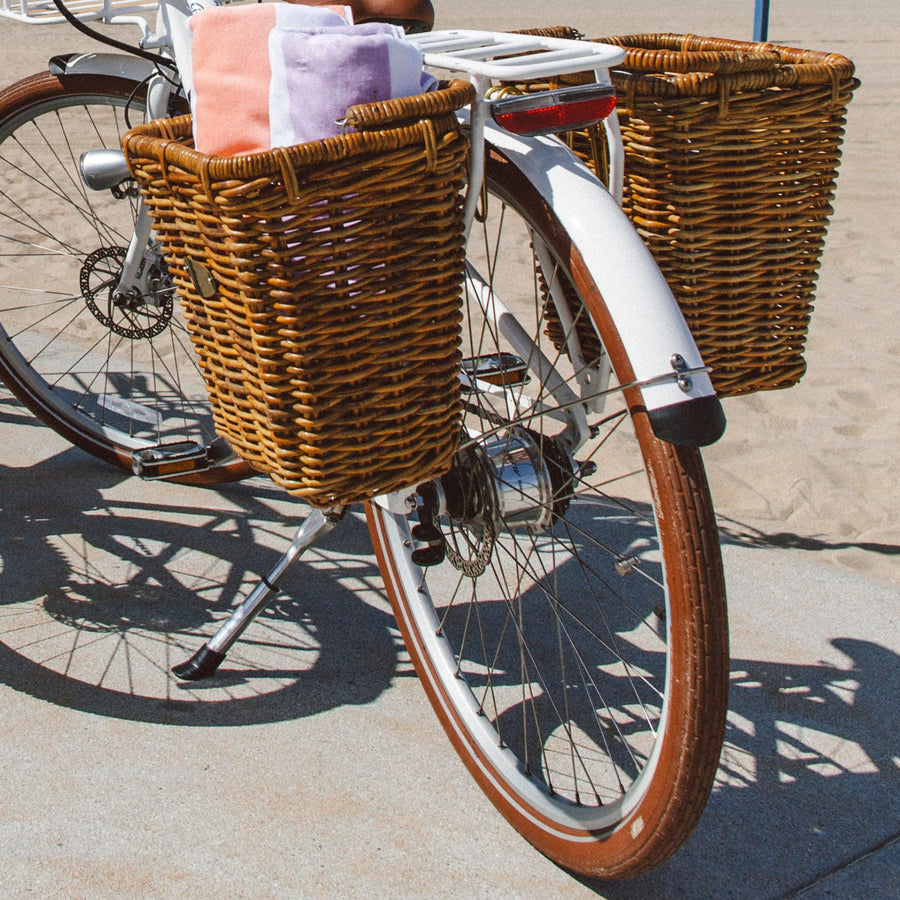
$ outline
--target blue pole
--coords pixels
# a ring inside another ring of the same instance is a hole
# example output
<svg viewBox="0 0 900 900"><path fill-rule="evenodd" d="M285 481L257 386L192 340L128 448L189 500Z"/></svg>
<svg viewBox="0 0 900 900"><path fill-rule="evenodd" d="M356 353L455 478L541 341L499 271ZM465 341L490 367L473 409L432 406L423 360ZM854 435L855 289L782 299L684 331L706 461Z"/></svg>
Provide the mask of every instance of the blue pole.
<svg viewBox="0 0 900 900"><path fill-rule="evenodd" d="M767 41L768 37L768 26L769 0L756 0L755 5L754 30L754 41L759 42Z"/></svg>

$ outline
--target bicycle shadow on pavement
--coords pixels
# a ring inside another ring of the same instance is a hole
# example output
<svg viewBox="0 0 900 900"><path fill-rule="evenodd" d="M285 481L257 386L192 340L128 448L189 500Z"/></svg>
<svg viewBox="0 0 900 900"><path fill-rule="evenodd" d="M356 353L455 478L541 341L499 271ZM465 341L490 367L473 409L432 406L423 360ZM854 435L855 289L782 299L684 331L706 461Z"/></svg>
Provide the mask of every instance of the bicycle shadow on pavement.
<svg viewBox="0 0 900 900"><path fill-rule="evenodd" d="M779 608L767 605L768 591L759 564L773 562L770 555L756 563L753 554L764 555L764 548L732 542L723 535L723 544L744 552L748 583L736 585L733 614L736 652L731 661L728 725L715 787L695 833L670 861L651 873L623 882L577 879L607 900L686 897L759 899L788 897L900 836L900 744L897 739L896 697L900 696L900 656L886 644L891 641L890 623L896 621L891 588L864 584L866 623L854 622L837 584L812 578L792 562L785 563L794 583L785 582L786 572L777 566L769 579L781 587ZM764 647L773 640L783 659L819 660L794 663L762 658L749 658L747 647ZM653 671L651 660L636 655L630 662L640 671ZM590 526L602 544L612 540L602 534L602 517ZM614 609L605 609L614 632L622 630ZM823 613L824 632L807 618ZM730 579L733 554L725 555L726 578ZM609 683L598 681L605 696L614 696ZM824 617L824 606L830 606L838 619ZM859 636L885 634L884 643ZM887 896L875 889L854 895ZM520 708L512 707L508 714L520 716Z"/></svg>
<svg viewBox="0 0 900 900"><path fill-rule="evenodd" d="M838 540L798 534L793 532L766 532L747 524L719 515L719 532L723 544L760 549L789 549L810 552L856 549L883 556L900 556L900 545L882 542L868 541Z"/></svg>
<svg viewBox="0 0 900 900"><path fill-rule="evenodd" d="M636 900L650 897L785 898L842 870L864 855L896 840L900 831L900 775L896 729L896 698L900 689L900 659L894 651L868 640L837 638L830 643L846 660L846 665L797 665L733 658L728 726L716 784L696 832L669 862L646 875L621 883L583 881L608 900ZM859 895L879 895L859 881Z"/></svg>
<svg viewBox="0 0 900 900"><path fill-rule="evenodd" d="M115 718L181 725L222 726L284 721L376 699L400 672L400 646L362 520L354 515L286 576L283 594L237 644L214 681L181 687L167 669L197 649L250 583L244 571L265 572L292 533L276 512L285 495L262 481L202 490L144 483L93 461L76 450L66 450L30 466L0 466L0 679L13 689L61 706ZM875 641L846 636L830 640L831 662L796 664L738 657L733 660L729 725L716 786L695 834L667 865L628 882L580 880L582 884L609 900L661 897L782 898L896 835L900 812L895 710L900 683L897 653ZM0 418L6 430L25 423L6 408Z"/></svg>
<svg viewBox="0 0 900 900"><path fill-rule="evenodd" d="M13 689L64 707L116 718L172 724L222 726L281 721L311 715L340 705L369 703L388 687L396 669L399 645L361 515L350 514L323 544L312 549L283 576L280 593L230 652L213 680L181 684L169 670L200 647L282 554L307 508L291 502L292 521L283 517L286 495L262 478L212 489L140 482L71 448L25 468L0 467L0 679Z"/></svg>

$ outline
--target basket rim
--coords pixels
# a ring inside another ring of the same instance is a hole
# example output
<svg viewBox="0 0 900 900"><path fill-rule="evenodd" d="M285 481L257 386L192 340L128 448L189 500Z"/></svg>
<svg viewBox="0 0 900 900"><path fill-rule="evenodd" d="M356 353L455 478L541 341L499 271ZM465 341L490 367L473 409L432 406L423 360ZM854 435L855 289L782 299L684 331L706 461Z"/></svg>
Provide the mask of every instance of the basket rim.
<svg viewBox="0 0 900 900"><path fill-rule="evenodd" d="M860 83L854 78L855 68L853 62L842 54L794 48L767 42L752 42L700 36L689 33L646 33L608 36L589 40L621 46L627 54L624 63L614 69L614 75L633 93L655 95L671 90L687 95L708 95L726 91L757 90L825 85L831 87L833 98L842 89L855 89Z"/></svg>
<svg viewBox="0 0 900 900"><path fill-rule="evenodd" d="M637 33L589 39L595 42L615 44L626 49L626 66L649 71L689 72L694 71L717 72L739 72L772 70L795 66L809 70L812 75L831 81L828 71L837 70L846 78L854 74L854 64L850 59L838 53L797 48L768 42L755 42L696 35L692 33Z"/></svg>
<svg viewBox="0 0 900 900"><path fill-rule="evenodd" d="M155 159L201 177L206 184L231 180L250 180L284 173L285 162L295 170L365 154L417 144L457 128L455 111L473 101L475 89L469 82L458 80L429 93L349 107L345 120L347 126L358 130L297 145L250 153L220 156L203 153L192 146L192 118L190 114L155 120L132 128L123 135L122 145L133 173L133 158Z"/></svg>

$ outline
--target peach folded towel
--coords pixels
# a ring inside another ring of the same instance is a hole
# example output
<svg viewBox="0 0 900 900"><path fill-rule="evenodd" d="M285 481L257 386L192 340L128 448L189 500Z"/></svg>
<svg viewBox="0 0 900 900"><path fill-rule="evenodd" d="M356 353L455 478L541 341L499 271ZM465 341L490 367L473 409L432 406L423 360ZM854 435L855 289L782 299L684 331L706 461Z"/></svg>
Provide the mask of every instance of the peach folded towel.
<svg viewBox="0 0 900 900"><path fill-rule="evenodd" d="M348 25L331 9L276 2L239 7L213 7L190 18L193 87L191 98L196 149L207 154L226 155L266 150L340 134L339 122L350 105L412 95L437 86L434 78L423 72L421 52L405 39L401 28L384 24Z"/></svg>

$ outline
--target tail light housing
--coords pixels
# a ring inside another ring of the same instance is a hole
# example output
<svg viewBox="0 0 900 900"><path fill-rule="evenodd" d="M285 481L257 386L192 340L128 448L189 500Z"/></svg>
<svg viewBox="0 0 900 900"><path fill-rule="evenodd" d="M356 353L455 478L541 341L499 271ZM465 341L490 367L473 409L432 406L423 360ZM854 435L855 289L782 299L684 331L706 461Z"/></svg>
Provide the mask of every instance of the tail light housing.
<svg viewBox="0 0 900 900"><path fill-rule="evenodd" d="M616 100L615 87L607 84L590 84L539 92L526 95L506 97L492 101L492 117L501 128L515 134L534 135L548 134L587 127L605 119L614 111Z"/></svg>

